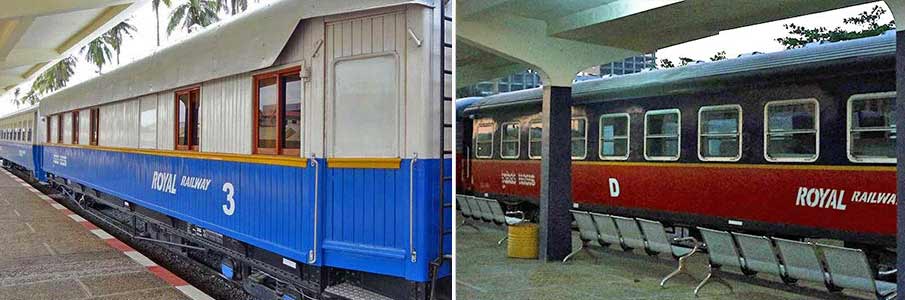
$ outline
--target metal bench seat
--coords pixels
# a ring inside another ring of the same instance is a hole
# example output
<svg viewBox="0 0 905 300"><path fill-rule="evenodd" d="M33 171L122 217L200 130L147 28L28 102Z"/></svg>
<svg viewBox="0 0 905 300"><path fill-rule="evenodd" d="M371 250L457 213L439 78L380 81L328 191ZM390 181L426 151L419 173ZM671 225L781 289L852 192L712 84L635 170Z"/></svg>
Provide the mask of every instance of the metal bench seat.
<svg viewBox="0 0 905 300"><path fill-rule="evenodd" d="M827 283L828 281L820 257L818 256L817 247L812 243L777 238L773 238L775 243L784 267L784 271L787 277L792 280L798 280Z"/></svg>
<svg viewBox="0 0 905 300"><path fill-rule="evenodd" d="M472 209L469 198L472 198L472 196L464 195L456 195L457 208L461 211L463 217L461 223L458 227L464 226L468 226L480 231L479 227L469 222L469 220L475 219L476 212Z"/></svg>
<svg viewBox="0 0 905 300"><path fill-rule="evenodd" d="M619 231L612 216L604 214L594 213L590 213L591 216L597 229L598 237L598 243L605 247L611 245L617 245L624 248Z"/></svg>
<svg viewBox="0 0 905 300"><path fill-rule="evenodd" d="M646 248L649 253L654 253L658 254L665 253L669 254L678 261L677 269L662 279L660 283L660 287L665 287L666 282L677 275L682 274L691 275L687 272L686 259L698 251L700 246L697 240L692 237L683 237L677 238L669 236L661 222L637 218L636 219L646 240L647 244ZM686 247L675 244L682 242L691 242L694 247Z"/></svg>
<svg viewBox="0 0 905 300"><path fill-rule="evenodd" d="M740 253L744 264L742 268L751 274L758 273L772 274L781 278L783 282L788 283L794 282L794 280L790 280L786 273L785 268L780 261L772 241L767 237L733 232L732 234L738 243Z"/></svg>
<svg viewBox="0 0 905 300"><path fill-rule="evenodd" d="M475 203L481 208L481 220L501 226L507 226L516 225L525 222L525 214L520 211L504 211L501 205L497 200L479 197L473 197L473 203ZM499 240L497 244L500 245L508 239L508 234ZM519 217L514 217L513 215L517 215Z"/></svg>
<svg viewBox="0 0 905 300"><path fill-rule="evenodd" d="M875 294L878 299L883 300L895 298L896 293L896 284L876 280L875 277L876 272L872 270L865 254L862 250L828 245L816 244L824 256L826 264L828 278L832 286L838 288L847 288L871 292Z"/></svg>
<svg viewBox="0 0 905 300"><path fill-rule="evenodd" d="M622 238L622 243L625 250L629 251L635 248L646 249L644 237L638 224L635 219L618 216L611 216L614 220L619 233Z"/></svg>
<svg viewBox="0 0 905 300"><path fill-rule="evenodd" d="M598 263L598 258L595 254L591 252L589 247L591 242L598 240L599 236L595 222L589 211L570 210L573 217L579 230L579 237L581 241L581 246L565 257L561 263L565 263L575 255L581 252L585 252L586 253L595 259L595 264Z"/></svg>
<svg viewBox="0 0 905 300"><path fill-rule="evenodd" d="M481 212L481 219L486 222L491 223L497 223L493 215L493 212L490 206L491 199L484 198L480 197L474 197L475 202L477 202L480 208ZM498 223L497 225L502 225L502 223Z"/></svg>
<svg viewBox="0 0 905 300"><path fill-rule="evenodd" d="M698 285L693 292L696 297L702 288L710 282L718 282L726 286L732 291L732 286L718 275L721 267L728 266L734 267L743 270L744 261L741 256L732 236L729 232L698 227L703 239L708 252L710 269L707 275Z"/></svg>

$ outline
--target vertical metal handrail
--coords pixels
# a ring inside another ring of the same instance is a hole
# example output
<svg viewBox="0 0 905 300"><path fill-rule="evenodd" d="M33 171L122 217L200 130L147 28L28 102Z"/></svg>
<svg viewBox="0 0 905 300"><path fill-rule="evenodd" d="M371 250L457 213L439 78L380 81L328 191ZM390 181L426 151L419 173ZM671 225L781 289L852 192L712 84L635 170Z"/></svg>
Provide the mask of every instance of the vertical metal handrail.
<svg viewBox="0 0 905 300"><path fill-rule="evenodd" d="M316 154L312 152L311 157L311 164L315 169L314 199L314 203L313 232L313 246L309 253L309 264L312 264L316 262L317 255L318 233L318 214L319 210L318 208L319 174L319 163L316 158Z"/></svg>
<svg viewBox="0 0 905 300"><path fill-rule="evenodd" d="M418 160L418 156L417 152L415 152L412 159L410 163L410 180L409 185L410 189L409 196L409 209L410 207L409 216L409 243L411 256L411 260L413 263L417 261L417 254L414 248L414 185L414 170L415 164Z"/></svg>

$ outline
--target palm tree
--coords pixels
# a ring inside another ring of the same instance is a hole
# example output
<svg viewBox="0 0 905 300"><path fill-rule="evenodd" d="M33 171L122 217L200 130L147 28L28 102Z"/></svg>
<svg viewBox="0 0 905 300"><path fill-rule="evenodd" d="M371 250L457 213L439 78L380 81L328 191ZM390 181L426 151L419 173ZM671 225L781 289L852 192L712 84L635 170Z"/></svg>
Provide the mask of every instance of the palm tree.
<svg viewBox="0 0 905 300"><path fill-rule="evenodd" d="M16 105L17 109L19 108L20 104L21 104L19 100L20 88L17 87L14 91L13 94L12 102Z"/></svg>
<svg viewBox="0 0 905 300"><path fill-rule="evenodd" d="M103 37L98 37L92 41L87 45L81 48L80 52L84 54L87 61L93 64L98 67L97 73L101 75L103 65L107 64L112 58L112 52L109 45L105 41Z"/></svg>
<svg viewBox="0 0 905 300"><path fill-rule="evenodd" d="M105 42L111 46L116 54L116 62L118 66L120 63L120 54L124 34L132 38L132 32L137 31L137 28L132 25L127 22L129 21L125 21L116 25L103 35Z"/></svg>
<svg viewBox="0 0 905 300"><path fill-rule="evenodd" d="M30 90L21 100L22 103L28 102L31 106L37 103L40 99L38 95L36 94L34 90Z"/></svg>
<svg viewBox="0 0 905 300"><path fill-rule="evenodd" d="M169 8L171 4L171 0L152 0L152 8L155 14L156 24L156 40L158 48L160 45L160 24L159 9L161 2Z"/></svg>
<svg viewBox="0 0 905 300"><path fill-rule="evenodd" d="M65 87L71 77L74 73L74 68L77 62L75 58L70 56L61 60L38 76L32 84L32 90L41 95L49 93Z"/></svg>
<svg viewBox="0 0 905 300"><path fill-rule="evenodd" d="M237 13L242 12L246 10L248 6L248 1L246 0L231 0L231 12L229 12L233 15L236 15Z"/></svg>
<svg viewBox="0 0 905 300"><path fill-rule="evenodd" d="M190 33L192 32L195 25L205 27L220 20L217 13L221 8L217 0L187 0L189 1L176 7L171 14L169 23L167 29L168 34L171 34L176 27L180 25Z"/></svg>
<svg viewBox="0 0 905 300"><path fill-rule="evenodd" d="M219 6L225 10L228 14L235 15L246 10L248 6L248 0L216 0ZM229 6L227 8L227 2L229 2Z"/></svg>

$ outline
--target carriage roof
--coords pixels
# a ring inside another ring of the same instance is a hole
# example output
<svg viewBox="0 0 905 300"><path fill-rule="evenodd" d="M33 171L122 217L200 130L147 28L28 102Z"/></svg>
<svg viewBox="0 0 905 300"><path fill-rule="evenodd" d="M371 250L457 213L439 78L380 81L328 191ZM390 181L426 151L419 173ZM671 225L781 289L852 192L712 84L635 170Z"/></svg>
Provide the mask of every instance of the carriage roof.
<svg viewBox="0 0 905 300"><path fill-rule="evenodd" d="M626 75L579 82L573 84L572 94L576 103L605 100L618 100L665 95L686 92L695 84L724 80L731 77L765 73L790 68L799 68L849 59L859 59L885 57L894 57L896 49L896 37L893 30L879 36L841 42L817 44L802 48L764 54L748 55L737 58L713 62L700 63L676 68L655 70ZM540 102L542 98L542 88L534 88L485 97L470 105L464 111L472 112L482 109L503 107Z"/></svg>
<svg viewBox="0 0 905 300"><path fill-rule="evenodd" d="M364 4L356 0L335 0L331 1L309 0L284 0L268 4L241 17L213 24L183 41L157 50L148 56L82 83L68 87L44 98L41 102L41 112L45 115L129 99L158 92L165 91L272 66L283 50L300 20L404 4L417 4L432 6L434 0L386 0L374 1Z"/></svg>

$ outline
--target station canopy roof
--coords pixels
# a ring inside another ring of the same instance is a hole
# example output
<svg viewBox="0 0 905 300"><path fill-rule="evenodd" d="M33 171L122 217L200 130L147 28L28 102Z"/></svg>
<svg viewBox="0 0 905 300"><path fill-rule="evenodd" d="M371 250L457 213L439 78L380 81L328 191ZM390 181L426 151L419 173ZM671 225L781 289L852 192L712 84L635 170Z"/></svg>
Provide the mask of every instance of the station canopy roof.
<svg viewBox="0 0 905 300"><path fill-rule="evenodd" d="M871 0L790 0L766 1L709 0L461 0L457 0L457 24L470 21L474 26L458 26L457 63L457 87L507 75L525 69L528 65L513 58L491 41L487 43L479 37L487 33L468 28L491 28L483 25L507 24L503 26L540 26L544 28L532 32L543 32L547 42L563 41L583 43L593 47L601 46L647 53L670 46L718 34L721 31L872 2ZM544 55L558 55L570 60L570 53L547 53Z"/></svg>
<svg viewBox="0 0 905 300"><path fill-rule="evenodd" d="M26 1L4 1L0 8L0 93L11 89L31 76L40 72L56 63L60 59L78 49L128 17L136 9L150 0L28 0Z"/></svg>

